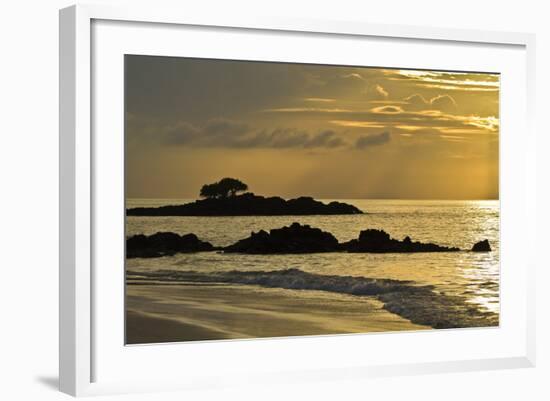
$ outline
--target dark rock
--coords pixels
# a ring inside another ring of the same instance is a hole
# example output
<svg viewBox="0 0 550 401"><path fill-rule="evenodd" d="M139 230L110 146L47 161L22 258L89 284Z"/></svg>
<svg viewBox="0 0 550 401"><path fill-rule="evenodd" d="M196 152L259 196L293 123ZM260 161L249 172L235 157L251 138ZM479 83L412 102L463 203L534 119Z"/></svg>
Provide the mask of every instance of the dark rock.
<svg viewBox="0 0 550 401"><path fill-rule="evenodd" d="M382 230L372 229L368 229L360 232L359 238L340 244L340 249L345 251L359 253L363 252L368 253L403 253L426 252L455 252L461 249L454 247L446 247L431 243L423 243L411 240L408 236L402 241L391 238L389 234Z"/></svg>
<svg viewBox="0 0 550 401"><path fill-rule="evenodd" d="M187 204L157 207L143 207L127 209L127 216L232 216L255 215L328 215L351 214L362 214L363 212L354 206L339 202L332 202L325 204L310 197L302 197L288 200L278 197L263 197L251 193L220 198L210 198L198 200Z"/></svg>
<svg viewBox="0 0 550 401"><path fill-rule="evenodd" d="M221 250L228 253L263 254L296 254L309 253L340 252L344 251L358 253L403 253L426 252L452 252L459 251L459 248L442 246L430 243L424 243L413 241L408 236L402 241L391 238L389 234L382 230L372 229L361 231L358 238L341 244L331 233L295 222L289 226L267 231L252 232L250 236L224 248L216 247L209 243L198 239L194 234L179 235L171 232L160 232L150 236L136 235L127 239L126 253L128 258L140 257L145 258L167 256L182 253Z"/></svg>
<svg viewBox="0 0 550 401"><path fill-rule="evenodd" d="M201 240L194 234L179 235L175 233L167 232L158 232L150 236L146 236L141 234L130 237L126 241L126 258L134 258L138 257L147 258L166 256L170 256L179 253L187 253L205 251L212 251L216 249L212 244Z"/></svg>
<svg viewBox="0 0 550 401"><path fill-rule="evenodd" d="M488 240L486 239L485 239L474 244L471 250L471 251L476 252L491 252L491 247Z"/></svg>
<svg viewBox="0 0 550 401"><path fill-rule="evenodd" d="M304 253L333 252L338 250L338 241L331 233L325 232L317 228L313 228L308 225L302 225L294 222L291 226L278 229L272 229L269 233L263 230L256 233L251 233L251 236L225 248L224 251L230 253L267 254L295 254Z"/></svg>

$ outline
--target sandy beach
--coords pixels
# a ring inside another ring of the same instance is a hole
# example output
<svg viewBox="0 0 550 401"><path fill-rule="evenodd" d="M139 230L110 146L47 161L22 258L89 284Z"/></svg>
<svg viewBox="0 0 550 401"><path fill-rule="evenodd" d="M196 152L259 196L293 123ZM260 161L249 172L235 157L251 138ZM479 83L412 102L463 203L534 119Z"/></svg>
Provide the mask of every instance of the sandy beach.
<svg viewBox="0 0 550 401"><path fill-rule="evenodd" d="M127 344L139 344L168 342L310 335L319 335L429 329L429 327L413 324L409 321L382 309L382 303L373 298L305 290L299 292L274 288L263 288L259 286L185 284L164 285L166 284L131 284L127 286L126 322Z"/></svg>

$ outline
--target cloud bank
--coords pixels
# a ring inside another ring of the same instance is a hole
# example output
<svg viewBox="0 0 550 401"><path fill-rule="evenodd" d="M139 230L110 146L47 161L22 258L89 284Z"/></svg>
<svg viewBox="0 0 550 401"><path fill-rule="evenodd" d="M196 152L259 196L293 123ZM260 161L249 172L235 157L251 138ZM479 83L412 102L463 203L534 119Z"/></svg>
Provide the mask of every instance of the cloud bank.
<svg viewBox="0 0 550 401"><path fill-rule="evenodd" d="M377 146L382 145L388 143L391 139L391 134L386 131L379 134L375 134L359 137L356 141L354 146L358 149L365 149L373 146Z"/></svg>
<svg viewBox="0 0 550 401"><path fill-rule="evenodd" d="M277 128L269 130L265 129L260 130L254 129L243 123L225 119L214 119L207 121L203 126L196 126L187 122L180 122L171 126L166 126L158 130L155 135L160 137L160 142L166 145L178 145L194 147L225 148L277 148L281 149L288 148L324 148L329 149L346 146L347 142L333 130L323 130L313 133L306 130L300 130L292 128Z"/></svg>

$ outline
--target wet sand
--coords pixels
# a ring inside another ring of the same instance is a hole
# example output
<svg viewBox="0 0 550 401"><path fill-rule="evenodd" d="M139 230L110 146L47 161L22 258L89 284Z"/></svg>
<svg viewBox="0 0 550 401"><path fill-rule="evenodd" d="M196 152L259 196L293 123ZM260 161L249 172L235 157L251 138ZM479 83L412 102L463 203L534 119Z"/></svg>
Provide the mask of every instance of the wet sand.
<svg viewBox="0 0 550 401"><path fill-rule="evenodd" d="M155 317L151 315L133 311L126 311L127 344L161 343L164 342L178 342L185 338L187 341L206 340L215 340L224 338L220 333L206 329L196 325L186 324L180 321L164 318Z"/></svg>
<svg viewBox="0 0 550 401"><path fill-rule="evenodd" d="M276 288L263 288L258 286L202 284L136 284L128 283L126 298L126 322L127 344L139 344L169 342L269 337L357 333L429 329L429 327L414 324L399 316L382 309L383 304L372 297L346 295L307 290L295 291Z"/></svg>

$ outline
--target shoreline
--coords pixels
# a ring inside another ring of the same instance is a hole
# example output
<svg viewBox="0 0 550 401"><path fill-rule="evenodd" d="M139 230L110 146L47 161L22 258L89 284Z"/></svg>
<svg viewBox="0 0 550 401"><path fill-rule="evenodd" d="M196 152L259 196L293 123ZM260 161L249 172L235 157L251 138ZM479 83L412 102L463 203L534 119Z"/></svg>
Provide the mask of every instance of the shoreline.
<svg viewBox="0 0 550 401"><path fill-rule="evenodd" d="M380 332L425 330L431 327L414 324L408 320L384 309L383 304L372 297L355 297L347 295L329 295L316 291L302 290L298 296L291 290L234 285L185 285L127 284L126 305L126 343L132 345L154 343L255 338L264 338Z"/></svg>

